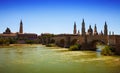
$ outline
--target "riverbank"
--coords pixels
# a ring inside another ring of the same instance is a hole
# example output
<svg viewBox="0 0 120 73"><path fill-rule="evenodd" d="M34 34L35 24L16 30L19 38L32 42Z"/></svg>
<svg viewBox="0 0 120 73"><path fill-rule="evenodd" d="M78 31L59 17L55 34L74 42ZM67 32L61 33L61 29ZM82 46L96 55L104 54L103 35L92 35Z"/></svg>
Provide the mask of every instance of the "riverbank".
<svg viewBox="0 0 120 73"><path fill-rule="evenodd" d="M29 46L34 46L38 45L42 46L42 44L11 44L7 45L0 45L0 48L5 47L12 47L16 46L20 47Z"/></svg>
<svg viewBox="0 0 120 73"><path fill-rule="evenodd" d="M11 44L8 46L25 46L36 45L42 45L40 44Z"/></svg>

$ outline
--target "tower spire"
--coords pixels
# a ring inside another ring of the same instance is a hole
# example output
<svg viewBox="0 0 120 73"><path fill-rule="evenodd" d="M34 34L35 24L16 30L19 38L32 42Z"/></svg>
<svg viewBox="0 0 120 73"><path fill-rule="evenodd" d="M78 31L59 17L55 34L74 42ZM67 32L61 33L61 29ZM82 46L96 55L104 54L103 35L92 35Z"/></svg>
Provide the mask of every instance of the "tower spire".
<svg viewBox="0 0 120 73"><path fill-rule="evenodd" d="M93 31L91 27L91 25L89 25L88 34L89 35L93 35Z"/></svg>
<svg viewBox="0 0 120 73"><path fill-rule="evenodd" d="M78 35L80 35L80 31L78 29Z"/></svg>
<svg viewBox="0 0 120 73"><path fill-rule="evenodd" d="M21 19L20 24L19 33L23 33L23 24Z"/></svg>
<svg viewBox="0 0 120 73"><path fill-rule="evenodd" d="M77 33L76 22L74 22L74 27L73 34L76 34Z"/></svg>
<svg viewBox="0 0 120 73"><path fill-rule="evenodd" d="M94 35L98 35L96 24L95 23L94 31Z"/></svg>
<svg viewBox="0 0 120 73"><path fill-rule="evenodd" d="M107 24L105 20L104 31L104 35L108 35L108 33Z"/></svg>
<svg viewBox="0 0 120 73"><path fill-rule="evenodd" d="M82 35L83 36L86 34L85 29L85 25L84 18L82 22L82 28L81 30L82 32L81 31Z"/></svg>
<svg viewBox="0 0 120 73"><path fill-rule="evenodd" d="M102 29L100 35L103 35L103 32Z"/></svg>

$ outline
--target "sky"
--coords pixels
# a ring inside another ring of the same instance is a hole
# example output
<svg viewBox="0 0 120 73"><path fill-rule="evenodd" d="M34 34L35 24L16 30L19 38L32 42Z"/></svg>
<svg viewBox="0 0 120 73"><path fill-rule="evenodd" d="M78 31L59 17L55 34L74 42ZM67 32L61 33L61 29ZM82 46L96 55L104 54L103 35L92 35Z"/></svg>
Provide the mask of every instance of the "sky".
<svg viewBox="0 0 120 73"><path fill-rule="evenodd" d="M19 32L20 19L21 20L23 21L23 29L24 33L35 33L39 34L43 33L62 34L64 33L71 34L73 33L73 26L75 21L77 25L77 30L80 30L81 33L81 26L82 20L83 18L85 22L86 32L89 27L90 24L94 30L94 25L96 24L98 32L100 32L104 30L104 25L106 20L108 27L108 31L112 31L116 34L120 34L120 0L0 0L0 33L3 33L7 27L11 29L11 32Z"/></svg>

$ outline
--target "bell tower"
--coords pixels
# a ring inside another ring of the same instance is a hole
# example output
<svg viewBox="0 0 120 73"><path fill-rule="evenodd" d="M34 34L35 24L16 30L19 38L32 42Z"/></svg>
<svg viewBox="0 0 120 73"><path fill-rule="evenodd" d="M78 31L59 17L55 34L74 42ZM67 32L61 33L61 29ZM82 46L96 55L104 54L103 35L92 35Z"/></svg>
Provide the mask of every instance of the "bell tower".
<svg viewBox="0 0 120 73"><path fill-rule="evenodd" d="M94 35L98 35L97 28L96 24L95 23L94 30Z"/></svg>
<svg viewBox="0 0 120 73"><path fill-rule="evenodd" d="M23 24L21 19L20 24L19 33L21 33L22 35L23 31Z"/></svg>
<svg viewBox="0 0 120 73"><path fill-rule="evenodd" d="M88 31L88 35L93 35L93 31L91 27L91 26L90 24Z"/></svg>
<svg viewBox="0 0 120 73"><path fill-rule="evenodd" d="M86 35L85 28L85 23L83 18L82 25L82 30L81 28L82 33L81 31L82 36L85 36Z"/></svg>
<svg viewBox="0 0 120 73"><path fill-rule="evenodd" d="M104 30L104 35L108 35L107 23L105 21Z"/></svg>
<svg viewBox="0 0 120 73"><path fill-rule="evenodd" d="M76 22L74 22L74 27L73 34L76 34L77 33Z"/></svg>

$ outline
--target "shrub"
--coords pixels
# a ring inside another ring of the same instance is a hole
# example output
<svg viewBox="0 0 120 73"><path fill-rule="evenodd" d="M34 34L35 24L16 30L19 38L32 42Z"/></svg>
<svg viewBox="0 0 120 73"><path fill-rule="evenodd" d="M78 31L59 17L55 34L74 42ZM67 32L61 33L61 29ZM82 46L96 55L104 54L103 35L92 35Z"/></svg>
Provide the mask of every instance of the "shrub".
<svg viewBox="0 0 120 73"><path fill-rule="evenodd" d="M0 45L9 45L10 44L8 39L0 38Z"/></svg>
<svg viewBox="0 0 120 73"><path fill-rule="evenodd" d="M18 40L9 38L8 40L10 44L14 44L18 42L16 41Z"/></svg>
<svg viewBox="0 0 120 73"><path fill-rule="evenodd" d="M113 53L110 46L105 46L102 50L101 54L104 55L113 55Z"/></svg>
<svg viewBox="0 0 120 73"><path fill-rule="evenodd" d="M32 40L26 40L26 43L29 44L34 44L34 41Z"/></svg>
<svg viewBox="0 0 120 73"><path fill-rule="evenodd" d="M70 46L69 50L71 51L75 51L80 50L81 45L77 44Z"/></svg>

